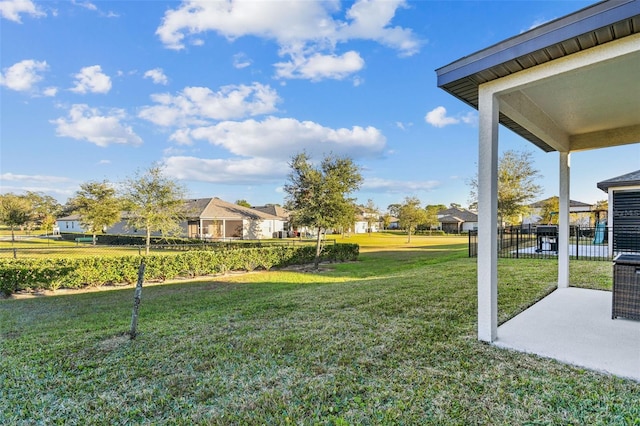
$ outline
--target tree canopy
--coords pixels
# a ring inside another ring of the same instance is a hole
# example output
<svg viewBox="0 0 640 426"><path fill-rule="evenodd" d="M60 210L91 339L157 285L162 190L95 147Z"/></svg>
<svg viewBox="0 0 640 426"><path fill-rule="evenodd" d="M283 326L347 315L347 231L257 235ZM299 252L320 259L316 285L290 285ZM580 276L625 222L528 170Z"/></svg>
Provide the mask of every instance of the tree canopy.
<svg viewBox="0 0 640 426"><path fill-rule="evenodd" d="M406 229L408 233L408 242L411 243L411 235L417 226L425 222L427 218L427 212L421 207L421 203L419 199L415 197L406 197L398 212L398 216L400 227Z"/></svg>
<svg viewBox="0 0 640 426"><path fill-rule="evenodd" d="M539 171L533 167L532 153L528 151L507 150L500 156L498 167L498 202L497 211L501 222L514 222L522 215L527 213L529 204L541 193L542 187L535 182L542 177ZM478 180L477 175L470 182L471 190L470 194L471 204L477 204Z"/></svg>
<svg viewBox="0 0 640 426"><path fill-rule="evenodd" d="M151 232L160 232L163 236L176 235L182 231L181 224L186 218L187 212L185 208L186 189L175 181L163 175L163 167L154 163L147 170L137 172L134 176L125 181L123 187L123 198L127 212L127 223L129 227L146 230L146 253L149 254Z"/></svg>
<svg viewBox="0 0 640 426"><path fill-rule="evenodd" d="M301 153L294 156L289 164L291 169L284 187L286 194L286 208L291 210L292 224L299 226L307 226L317 229L317 237L315 266L318 267L321 248L321 236L327 229L354 224L355 210L354 199L347 196L359 188L362 181L359 167L355 165L350 158L330 155L324 157L318 167L313 165L306 153Z"/></svg>
<svg viewBox="0 0 640 426"><path fill-rule="evenodd" d="M437 228L439 224L438 215L439 212L448 208L442 204L438 204L436 205L429 205L425 206L425 219L424 223L431 228Z"/></svg>
<svg viewBox="0 0 640 426"><path fill-rule="evenodd" d="M10 227L12 239L13 243L15 240L15 228L18 227L25 226L32 218L33 207L30 200L26 197L8 193L9 194L0 195L0 223L4 224Z"/></svg>
<svg viewBox="0 0 640 426"><path fill-rule="evenodd" d="M102 232L119 221L121 216L121 203L116 195L116 191L108 181L97 182L97 181L82 183L76 194L69 202L73 207L73 211L80 216L80 223L92 236L94 245L96 242L96 237L97 233Z"/></svg>

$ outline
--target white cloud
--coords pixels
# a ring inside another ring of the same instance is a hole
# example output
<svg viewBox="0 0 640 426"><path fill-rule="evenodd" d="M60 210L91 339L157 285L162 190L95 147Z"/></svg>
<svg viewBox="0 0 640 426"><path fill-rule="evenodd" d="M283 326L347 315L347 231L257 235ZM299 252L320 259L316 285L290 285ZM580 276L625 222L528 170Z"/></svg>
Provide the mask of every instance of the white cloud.
<svg viewBox="0 0 640 426"><path fill-rule="evenodd" d="M92 11L98 10L97 6L96 5L92 3L87 1L85 2L81 2L73 0L71 2L71 3L77 6L85 8L89 10L94 10Z"/></svg>
<svg viewBox="0 0 640 426"><path fill-rule="evenodd" d="M82 68L80 72L74 76L76 80L75 83L75 87L69 89L74 92L83 94L88 93L101 93L105 94L109 92L112 86L110 77L103 73L100 65L91 66Z"/></svg>
<svg viewBox="0 0 640 426"><path fill-rule="evenodd" d="M392 180L377 178L365 178L362 185L361 189L367 191L375 192L398 193L408 193L420 191L429 191L439 186L441 184L438 180L418 181L410 181Z"/></svg>
<svg viewBox="0 0 640 426"><path fill-rule="evenodd" d="M140 117L161 126L205 125L208 120L225 120L266 114L276 111L276 105L280 100L276 91L269 86L257 83L250 85L234 85L224 86L217 93L206 87L187 87L181 92L175 96L168 94L154 94L151 99L159 105L143 107L139 113Z"/></svg>
<svg viewBox="0 0 640 426"><path fill-rule="evenodd" d="M302 54L294 54L290 62L275 63L276 71L276 75L281 78L289 78L308 79L314 81L319 81L325 79L334 79L341 80L353 73L360 71L364 66L364 61L358 53L354 51L350 51L340 56L334 55L324 55L317 53L310 56L305 56Z"/></svg>
<svg viewBox="0 0 640 426"><path fill-rule="evenodd" d="M154 83L157 84L167 85L168 83L168 79L161 68L157 68L146 71L144 75L144 78L151 78Z"/></svg>
<svg viewBox="0 0 640 426"><path fill-rule="evenodd" d="M0 16L6 19L19 23L21 23L21 14L26 14L36 18L46 16L46 14L42 11L30 0L2 0L0 3Z"/></svg>
<svg viewBox="0 0 640 426"><path fill-rule="evenodd" d="M477 115L472 112L460 117L455 117L447 116L447 112L446 108L442 106L439 106L434 109L426 114L425 121L435 127L441 128L450 125L462 123L469 124L475 124L477 121Z"/></svg>
<svg viewBox="0 0 640 426"><path fill-rule="evenodd" d="M43 90L43 95L49 97L53 97L57 95L58 89L57 87L49 87Z"/></svg>
<svg viewBox="0 0 640 426"><path fill-rule="evenodd" d="M391 23L398 9L406 6L405 0L359 0L346 11L342 20L333 17L341 12L339 1L310 1L286 0L276 1L230 0L225 2L184 1L178 8L167 11L156 33L166 47L177 50L185 48L187 42L194 44L194 37L211 30L230 40L246 36L254 36L276 41L280 47L279 52L281 56L289 56L290 60L276 64L278 76L289 78L342 78L361 69L364 62L358 53L353 51L340 55L335 52L337 44L357 40L372 40L397 50L401 56L409 56L418 52L420 43L411 30L397 26L393 27ZM196 38L197 44L202 44L202 38Z"/></svg>
<svg viewBox="0 0 640 426"><path fill-rule="evenodd" d="M29 175L9 173L2 173L0 176L0 180L5 181L15 182L30 183L62 183L71 181L69 178L56 176L42 175Z"/></svg>
<svg viewBox="0 0 640 426"><path fill-rule="evenodd" d="M34 90L35 85L44 78L40 74L48 69L47 61L37 61L29 59L17 63L8 68L6 68L4 74L0 74L0 85L8 87L10 89L17 91L29 91Z"/></svg>
<svg viewBox="0 0 640 426"><path fill-rule="evenodd" d="M387 0L369 1L363 0L355 3L347 12L347 17L352 21L349 25L341 27L338 33L339 39L346 40L354 38L368 40L373 40L397 50L404 56L410 56L418 52L420 45L410 29L399 27L390 27L390 24L398 8L407 7L405 0Z"/></svg>
<svg viewBox="0 0 640 426"><path fill-rule="evenodd" d="M57 135L61 137L70 137L75 139L88 141L102 147L105 147L111 144L121 144L140 145L143 141L130 127L122 123L126 118L125 111L118 109L114 109L104 114L97 109L91 108L84 104L75 104L70 108L67 120L63 117L50 121L57 126L56 131Z"/></svg>
<svg viewBox="0 0 640 426"><path fill-rule="evenodd" d="M262 121L248 120L240 122L230 121L222 122L212 126L196 128L190 131L189 135L192 140L207 140L212 144L226 149L235 155L247 157L280 158L290 158L293 153L305 150L313 157L331 153L338 155L345 155L354 158L371 157L379 154L385 146L386 138L377 128L355 126L350 129L344 128L334 129L309 121L300 121L290 118L269 117Z"/></svg>
<svg viewBox="0 0 640 426"><path fill-rule="evenodd" d="M246 54L242 53L238 53L233 56L233 66L237 69L242 69L247 67L251 65L252 61L248 58Z"/></svg>
<svg viewBox="0 0 640 426"><path fill-rule="evenodd" d="M206 159L187 156L175 156L164 159L165 172L168 176L184 180L190 180L214 183L239 184L261 183L283 179L288 171L287 161L275 161L263 158L241 159Z"/></svg>

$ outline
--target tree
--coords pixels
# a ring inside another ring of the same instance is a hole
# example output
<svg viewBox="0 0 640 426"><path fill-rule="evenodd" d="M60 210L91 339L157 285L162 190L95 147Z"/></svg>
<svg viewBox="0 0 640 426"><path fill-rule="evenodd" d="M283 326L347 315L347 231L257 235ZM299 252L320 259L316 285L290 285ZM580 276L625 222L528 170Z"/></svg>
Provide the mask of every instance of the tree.
<svg viewBox="0 0 640 426"><path fill-rule="evenodd" d="M147 256L149 253L151 236L151 232L161 232L163 236L177 235L182 232L181 224L186 218L187 212L185 207L186 189L163 174L163 167L154 163L145 171L139 171L132 177L125 180L123 187L123 198L128 215L127 220L127 225L132 228L145 230L146 238L145 243Z"/></svg>
<svg viewBox="0 0 640 426"><path fill-rule="evenodd" d="M515 221L517 217L526 213L529 205L543 189L534 182L543 176L532 166L532 152L520 152L513 150L508 150L503 153L499 160L498 169L498 204L497 209L500 222L506 222ZM471 205L477 203L478 180L477 176L470 181L471 190L470 194L471 200Z"/></svg>
<svg viewBox="0 0 640 426"><path fill-rule="evenodd" d="M367 222L368 232L371 236L372 229L374 224L379 223L380 219L380 213L378 208L375 204L372 199L368 199L367 203L364 207L364 218Z"/></svg>
<svg viewBox="0 0 640 426"><path fill-rule="evenodd" d="M31 202L33 207L33 220L34 226L39 226L43 228L46 233L51 232L56 221L56 218L60 216L63 210L62 206L54 197L38 192L27 191L26 196Z"/></svg>
<svg viewBox="0 0 640 426"><path fill-rule="evenodd" d="M540 222L548 224L558 224L559 202L559 196L553 196L544 201L541 210L541 217Z"/></svg>
<svg viewBox="0 0 640 426"><path fill-rule="evenodd" d="M294 156L289 164L291 169L284 187L286 194L286 208L292 211L293 223L300 225L312 227L317 230L316 252L314 266L318 268L320 259L322 235L327 229L354 223L354 200L347 196L359 188L362 181L362 177L359 169L350 158L327 155L316 168L310 161L306 153L301 153Z"/></svg>
<svg viewBox="0 0 640 426"><path fill-rule="evenodd" d="M388 213L386 213L382 216L381 220L382 220L383 229L388 229L391 223L391 215Z"/></svg>
<svg viewBox="0 0 640 426"><path fill-rule="evenodd" d="M251 204L247 201L245 199L241 199L239 200L238 200L234 203L237 205L249 208L251 208Z"/></svg>
<svg viewBox="0 0 640 426"><path fill-rule="evenodd" d="M396 217L396 219L399 215L399 212L402 205L403 204L399 204L395 203L396 204L390 204L387 208L387 210L392 217Z"/></svg>
<svg viewBox="0 0 640 426"><path fill-rule="evenodd" d="M408 243L410 243L412 231L420 224L425 222L426 218L426 211L420 207L421 201L415 197L406 197L400 208L398 218L401 227L407 230L408 234Z"/></svg>
<svg viewBox="0 0 640 426"><path fill-rule="evenodd" d="M0 195L0 223L9 226L11 231L12 242L15 242L15 228L25 226L32 218L32 206L30 200L24 196L19 196L11 193Z"/></svg>
<svg viewBox="0 0 640 426"><path fill-rule="evenodd" d="M427 205L425 208L425 212L426 214L424 223L431 228L436 228L439 226L438 213L441 211L446 209L446 206L442 204L436 205Z"/></svg>
<svg viewBox="0 0 640 426"><path fill-rule="evenodd" d="M80 189L70 201L75 213L80 216L80 222L83 228L92 235L94 246L96 243L96 236L98 232L102 232L119 221L121 216L121 203L116 195L116 191L110 183L106 180L101 182L94 181L81 184Z"/></svg>

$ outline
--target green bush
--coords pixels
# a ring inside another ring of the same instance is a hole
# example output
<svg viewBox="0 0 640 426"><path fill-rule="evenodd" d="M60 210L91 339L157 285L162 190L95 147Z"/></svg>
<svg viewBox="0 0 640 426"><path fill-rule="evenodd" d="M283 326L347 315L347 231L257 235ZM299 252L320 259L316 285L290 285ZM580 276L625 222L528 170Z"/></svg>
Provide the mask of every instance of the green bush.
<svg viewBox="0 0 640 426"><path fill-rule="evenodd" d="M76 288L135 282L141 260L145 261L145 281L162 281L179 277L192 277L236 271L251 271L259 268L264 270L296 264L312 263L315 256L315 246L271 246L259 247L210 250L193 250L171 255L163 255L107 257L92 257L57 259L0 259L0 293L8 296L17 291L35 289L54 290L58 288ZM359 246L355 244L336 244L323 247L320 260L337 262L356 260L359 254Z"/></svg>

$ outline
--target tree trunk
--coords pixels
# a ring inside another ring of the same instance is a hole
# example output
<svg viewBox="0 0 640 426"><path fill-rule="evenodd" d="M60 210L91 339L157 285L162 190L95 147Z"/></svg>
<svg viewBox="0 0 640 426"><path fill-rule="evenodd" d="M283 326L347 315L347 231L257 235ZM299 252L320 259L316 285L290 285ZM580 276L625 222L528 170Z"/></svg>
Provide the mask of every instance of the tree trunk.
<svg viewBox="0 0 640 426"><path fill-rule="evenodd" d="M150 228L147 228L146 233L146 238L145 251L146 255L149 255L150 247L150 241L151 233Z"/></svg>
<svg viewBox="0 0 640 426"><path fill-rule="evenodd" d="M92 235L92 245L94 245L95 247L96 243L96 234L95 231Z"/></svg>
<svg viewBox="0 0 640 426"><path fill-rule="evenodd" d="M411 225L409 225L408 228L408 239L407 243L410 243L411 241Z"/></svg>
<svg viewBox="0 0 640 426"><path fill-rule="evenodd" d="M322 228L318 227L318 233L316 245L316 253L314 261L314 269L318 270L319 268L320 257L321 249L321 244Z"/></svg>
<svg viewBox="0 0 640 426"><path fill-rule="evenodd" d="M137 332L138 312L141 299L141 295L144 278L145 264L143 259L140 265L138 273L138 278L136 287L134 295L134 305L133 307L131 325L129 334L131 339L135 339Z"/></svg>

